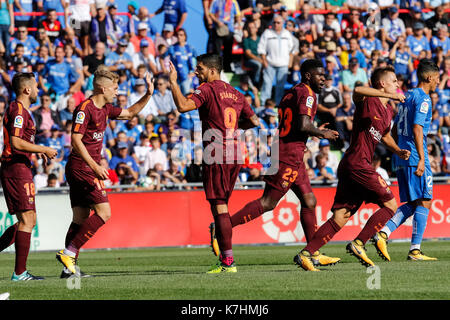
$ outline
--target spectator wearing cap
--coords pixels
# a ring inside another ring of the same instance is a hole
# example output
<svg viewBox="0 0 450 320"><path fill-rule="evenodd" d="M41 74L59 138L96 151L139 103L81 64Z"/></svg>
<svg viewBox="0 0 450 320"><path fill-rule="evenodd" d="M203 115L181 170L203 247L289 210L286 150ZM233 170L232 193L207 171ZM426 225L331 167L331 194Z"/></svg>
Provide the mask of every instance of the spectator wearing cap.
<svg viewBox="0 0 450 320"><path fill-rule="evenodd" d="M366 36L360 39L359 41L359 45L362 51L367 59L370 59L372 51L375 50L383 50L381 41L377 38L375 36L376 32L375 27L374 25L371 25L366 28Z"/></svg>
<svg viewBox="0 0 450 320"><path fill-rule="evenodd" d="M37 51L39 47L39 43L36 41L34 37L28 34L28 32L27 27L23 26L22 26L18 28L17 32L17 36L16 38L12 38L9 44L8 52L14 52L15 48L19 43L23 45L25 50L24 55L25 56L29 58L33 55L37 55Z"/></svg>
<svg viewBox="0 0 450 320"><path fill-rule="evenodd" d="M337 51L338 49L336 43L331 41L326 45L326 50L325 55L322 59L323 66L324 65L326 65L328 56L333 58L333 61L330 62L334 62L336 67L336 72L338 71L342 71L343 69L343 67L339 59L338 60Z"/></svg>
<svg viewBox="0 0 450 320"><path fill-rule="evenodd" d="M91 20L91 31L90 35L91 45L93 48L97 42L102 42L109 47L112 48L115 44L117 40L115 37L114 28L112 21L110 17L107 13L106 6L106 2L96 2L97 15Z"/></svg>
<svg viewBox="0 0 450 320"><path fill-rule="evenodd" d="M141 41L144 40L146 41L148 49L153 56L155 56L156 51L155 49L155 45L152 39L148 35L148 24L144 22L142 22L138 24L137 31L138 29L137 34L131 37L129 41L133 44L134 50L135 52L139 52L139 51L141 47Z"/></svg>
<svg viewBox="0 0 450 320"><path fill-rule="evenodd" d="M322 89L320 93L318 98L317 113L317 117L320 124L329 123L329 126L326 127L336 129L335 119L337 110L341 107L343 102L341 94L339 88L333 86L333 79L330 73L325 76L325 85Z"/></svg>
<svg viewBox="0 0 450 320"><path fill-rule="evenodd" d="M105 59L106 45L102 42L97 42L95 45L93 53L83 58L83 72L85 77L88 78L92 76L99 66L105 63Z"/></svg>
<svg viewBox="0 0 450 320"><path fill-rule="evenodd" d="M113 156L109 162L109 165L111 169L115 170L118 165L120 164L130 170L133 176L137 179L139 172L139 167L138 167L134 158L128 154L128 147L127 143L120 141L117 146L118 150L118 154Z"/></svg>
<svg viewBox="0 0 450 320"><path fill-rule="evenodd" d="M91 16L94 17L96 16L96 9L94 0L87 0L83 1L79 0L66 0L66 5L64 11L65 25L73 27L76 35L80 40L83 51L83 56L90 54L92 50L90 47L89 39L90 33Z"/></svg>
<svg viewBox="0 0 450 320"><path fill-rule="evenodd" d="M370 2L367 10L367 14L363 17L363 22L365 26L366 29L370 26L374 27L374 28L377 33L380 29L381 25L381 17L380 10L376 2Z"/></svg>
<svg viewBox="0 0 450 320"><path fill-rule="evenodd" d="M382 40L388 42L391 46L396 42L397 38L401 35L405 36L406 29L403 20L400 19L398 9L396 6L393 6L388 9L388 16L382 19Z"/></svg>
<svg viewBox="0 0 450 320"><path fill-rule="evenodd" d="M325 163L327 167L331 168L331 169L334 175L337 171L338 166L339 164L339 160L336 154L332 152L331 151L330 141L327 139L321 139L319 143L319 147L318 151L314 153L312 159L312 164L314 168L317 165L316 158L318 154L322 154L327 157L327 161Z"/></svg>
<svg viewBox="0 0 450 320"><path fill-rule="evenodd" d="M62 28L61 23L58 19L57 13L55 9L49 9L46 11L46 15L44 19L39 22L38 28L43 28L44 31L48 38L51 42L52 43L58 38L59 38L62 32Z"/></svg>
<svg viewBox="0 0 450 320"><path fill-rule="evenodd" d="M268 108L267 108L262 115L263 116L260 120L260 124L261 124L263 128L267 129L274 134L275 134L275 132L278 127L278 114L274 109Z"/></svg>
<svg viewBox="0 0 450 320"><path fill-rule="evenodd" d="M186 6L185 0L163 0L161 7L152 14L150 14L150 18L163 12L164 12L164 24L169 24L173 26L175 31L183 27L183 25L186 19L188 14Z"/></svg>
<svg viewBox="0 0 450 320"><path fill-rule="evenodd" d="M413 33L413 26L416 22L420 22L424 23L423 19L422 18L422 11L421 7L416 4L410 8L409 7L409 11L406 15L406 13L400 14L400 18L401 18L405 25L406 31L406 35L412 35Z"/></svg>
<svg viewBox="0 0 450 320"><path fill-rule="evenodd" d="M261 104L264 104L265 100L271 98L272 94L272 88L275 81L275 95L274 99L277 104L281 101L288 74L289 68L291 66L293 57L292 51L294 46L290 33L284 27L284 22L281 16L277 15L274 15L273 22L273 29L267 29L262 35L258 47L258 52L261 56L263 60L263 80L260 99L261 99Z"/></svg>
<svg viewBox="0 0 450 320"><path fill-rule="evenodd" d="M178 41L174 34L174 30L173 26L169 24L165 24L163 27L163 30L161 35L156 36L155 41L155 47L158 48L162 44L163 44L168 48L173 45Z"/></svg>
<svg viewBox="0 0 450 320"><path fill-rule="evenodd" d="M334 34L336 38L342 37L341 36L341 28L339 23L334 12L329 12L325 15L325 18L324 22L317 25L317 32L319 36L324 36L325 32L325 28L328 27L334 30ZM344 8L340 8L340 10L342 9Z"/></svg>
<svg viewBox="0 0 450 320"><path fill-rule="evenodd" d="M255 21L251 21L246 24L246 29L248 36L243 39L244 61L244 66L249 69L248 72L254 85L259 86L262 67L262 59L259 54L257 50L258 44L260 40L258 33L258 29L256 25Z"/></svg>
<svg viewBox="0 0 450 320"><path fill-rule="evenodd" d="M437 35L433 36L430 42L430 46L434 57L435 55L438 47L441 47L443 51L443 56L448 56L448 55L450 51L450 40L449 35L448 26L439 22L438 21L438 26L439 24Z"/></svg>
<svg viewBox="0 0 450 320"><path fill-rule="evenodd" d="M408 79L410 74L414 69L412 61L411 56L410 50L406 43L405 37L400 35L390 51L389 58L393 63L394 68L396 74L400 74L406 79Z"/></svg>
<svg viewBox="0 0 450 320"><path fill-rule="evenodd" d="M150 71L155 76L158 72L156 64L157 64L154 54L153 52L152 54L150 47L150 43L146 40L148 39L142 39L140 42L139 50L133 56L133 66L135 70L137 70L139 66L144 65L146 71Z"/></svg>
<svg viewBox="0 0 450 320"><path fill-rule="evenodd" d="M123 69L127 70L128 73L132 70L133 66L132 58L126 51L128 45L128 41L123 37L118 43L117 49L106 56L105 61L105 65L108 66L111 71L115 71Z"/></svg>
<svg viewBox="0 0 450 320"><path fill-rule="evenodd" d="M151 21L148 10L145 6L141 6L138 10L138 11L137 15L133 15L134 25L134 29L131 35L132 36L138 33L138 27L140 23L146 23L148 26L147 32L147 36L152 37L153 37L159 34L156 28Z"/></svg>
<svg viewBox="0 0 450 320"><path fill-rule="evenodd" d="M427 58L431 58L431 50L430 45L428 39L424 35L424 29L425 25L421 22L415 22L413 26L413 35L409 35L406 39L406 41L410 49L412 59L417 60L421 51L426 49L427 53Z"/></svg>
<svg viewBox="0 0 450 320"><path fill-rule="evenodd" d="M341 30L345 30L349 27L352 31L352 36L358 38L356 39L360 39L363 35L364 25L361 21L360 18L361 12L360 14L360 9L356 8L351 8L348 1L347 0L347 4L350 9L350 13L348 17L342 20L341 25ZM369 2L367 0L367 7Z"/></svg>
<svg viewBox="0 0 450 320"><path fill-rule="evenodd" d="M213 0L210 7L210 17L213 21L212 42L213 53L223 56L223 66L225 72L231 72L231 65L233 38L235 19L240 19L240 9L238 3L235 1L225 0Z"/></svg>
<svg viewBox="0 0 450 320"><path fill-rule="evenodd" d="M67 93L72 94L80 90L82 85L83 80L77 72L69 63L65 61L65 55L64 48L58 46L55 50L55 59L48 61L39 77L39 83L43 91L52 95L53 95L56 100L58 97ZM45 78L47 82L43 82Z"/></svg>
<svg viewBox="0 0 450 320"><path fill-rule="evenodd" d="M365 86L369 85L368 84L368 79L365 70L359 67L359 63L357 58L355 57L354 57L350 59L349 64L349 69L343 71L342 74L342 82L344 90L345 91L353 91L356 82L359 81Z"/></svg>
<svg viewBox="0 0 450 320"><path fill-rule="evenodd" d="M194 48L187 43L187 36L186 32L182 27L176 31L177 43L170 47L167 53L176 69L178 76L177 80L180 86L181 91L183 95L187 95L191 92L192 86L192 80L195 75L196 61L196 52Z"/></svg>
<svg viewBox="0 0 450 320"><path fill-rule="evenodd" d="M344 146L344 151L349 146L350 142L353 125L353 119L356 108L352 100L352 96L350 92L343 92L343 104L336 112L336 129L339 133L339 139Z"/></svg>

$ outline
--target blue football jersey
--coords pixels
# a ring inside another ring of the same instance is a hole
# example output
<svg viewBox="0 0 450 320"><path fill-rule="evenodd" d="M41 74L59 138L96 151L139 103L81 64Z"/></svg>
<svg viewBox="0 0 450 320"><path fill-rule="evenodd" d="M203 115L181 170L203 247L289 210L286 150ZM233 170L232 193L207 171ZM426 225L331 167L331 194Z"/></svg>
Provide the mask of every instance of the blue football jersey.
<svg viewBox="0 0 450 320"><path fill-rule="evenodd" d="M429 166L429 162L427 148L427 135L429 131L432 115L432 106L430 97L424 92L422 88L417 88L407 91L405 102L400 104L398 108L399 109L394 121L397 125L398 145L401 149L406 149L412 151L409 160L403 160L396 156L394 156L396 167L417 166L419 159L418 153L415 145L413 131L413 126L416 124L423 126L423 147L425 158L425 164Z"/></svg>

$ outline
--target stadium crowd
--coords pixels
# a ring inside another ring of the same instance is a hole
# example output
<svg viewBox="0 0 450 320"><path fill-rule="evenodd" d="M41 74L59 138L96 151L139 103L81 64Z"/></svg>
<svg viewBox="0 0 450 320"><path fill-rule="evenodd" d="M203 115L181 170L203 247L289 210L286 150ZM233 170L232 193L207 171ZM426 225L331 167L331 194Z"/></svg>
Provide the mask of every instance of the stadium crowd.
<svg viewBox="0 0 450 320"><path fill-rule="evenodd" d="M46 163L33 157L33 171L36 188L65 186L64 167L71 149L70 135L74 108L92 93L93 72L102 63L120 75L116 106L125 109L140 99L146 90L144 75L150 71L155 79L155 92L150 101L139 115L128 121L110 121L104 136L102 167L108 168L110 175L106 185L135 185L148 190L167 189L184 182L201 182L202 140L198 110L182 114L177 112L168 83L168 61L172 61L177 68L180 87L185 95L192 93L199 85L195 75L196 55L208 51L222 54L224 58L223 79L232 83L243 93L260 119L261 127L246 131L241 143L245 163L239 176L240 181L260 181L265 168L270 167L270 162L264 161L270 153L270 145L278 125L277 105L286 90L300 81L299 67L304 60L314 58L321 59L327 73L325 86L320 94L316 122L337 130L341 134L337 143L310 137L305 155L310 180L325 183L335 179L339 159L349 144L355 107L352 101L352 92L355 86L366 85L374 68L390 64L394 66L403 93L417 85L416 67L421 58L433 58L441 69L441 81L436 92L431 93L433 117L427 146L434 175L450 175L450 153L448 104L450 99L450 44L448 18L449 0L412 1L398 0L246 0L203 0L204 25L208 35L208 48L194 48L183 25L189 13L185 0L161 1L161 7L153 13L133 0L128 3L128 15L118 15L115 1L95 0L4 0L0 7L0 116L15 97L11 89L11 78L19 71L34 72L39 83L39 101L31 107L38 131L34 142L58 149L58 157ZM393 176L389 151L380 144L374 159L374 166L386 179ZM159 31L151 20L158 14L164 14L163 28ZM43 15L20 15L27 12L41 12ZM315 10L327 10L322 14L311 14ZM0 130L0 141L3 146L3 130Z"/></svg>

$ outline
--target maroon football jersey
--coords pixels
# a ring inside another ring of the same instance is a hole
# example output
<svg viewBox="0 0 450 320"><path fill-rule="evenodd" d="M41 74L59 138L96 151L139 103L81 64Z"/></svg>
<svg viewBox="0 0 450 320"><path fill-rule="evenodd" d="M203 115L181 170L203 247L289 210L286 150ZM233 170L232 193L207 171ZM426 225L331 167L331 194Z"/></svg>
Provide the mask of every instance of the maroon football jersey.
<svg viewBox="0 0 450 320"><path fill-rule="evenodd" d="M317 96L307 84L301 83L288 90L287 92L283 97L278 107L279 119L279 128L278 126L280 141L280 161L290 162L289 163L302 161L302 156L306 146L308 135L299 131L299 115L309 115L312 123L313 122L317 109Z"/></svg>
<svg viewBox="0 0 450 320"><path fill-rule="evenodd" d="M388 103L385 107L378 97L368 97L356 105L356 110L354 115L353 126L350 145L343 158L344 163L348 166L355 169L363 169L371 166L372 160L376 146L380 142L382 137L390 131L391 122L394 112L392 106Z"/></svg>
<svg viewBox="0 0 450 320"><path fill-rule="evenodd" d="M89 154L95 162L100 163L102 150L104 133L107 126L108 118L115 119L120 115L122 109L111 104L107 104L102 108L97 108L91 99L87 99L77 106L73 113L73 119L72 134L78 133L83 135L82 140ZM78 153L73 149L69 157L70 167L76 169L91 169Z"/></svg>
<svg viewBox="0 0 450 320"><path fill-rule="evenodd" d="M31 165L31 153L17 150L12 147L10 138L14 136L22 139L27 142L34 143L34 139L36 131L34 120L30 111L17 101L13 101L5 111L3 121L4 146L1 158L2 166L4 167L8 166L8 170L3 170L3 175L9 177L27 176L31 175L30 169Z"/></svg>
<svg viewBox="0 0 450 320"><path fill-rule="evenodd" d="M203 145L205 150L210 143L215 143L214 148L222 148L224 159L230 160L243 160L238 157L237 136L235 133L238 128L238 122L239 118L249 119L255 114L242 94L227 83L220 80L215 81L204 83L195 91L191 98L195 103L199 111L200 119L202 122L202 129L204 137ZM210 137L207 136L210 132ZM228 159L227 156L227 149L228 151Z"/></svg>

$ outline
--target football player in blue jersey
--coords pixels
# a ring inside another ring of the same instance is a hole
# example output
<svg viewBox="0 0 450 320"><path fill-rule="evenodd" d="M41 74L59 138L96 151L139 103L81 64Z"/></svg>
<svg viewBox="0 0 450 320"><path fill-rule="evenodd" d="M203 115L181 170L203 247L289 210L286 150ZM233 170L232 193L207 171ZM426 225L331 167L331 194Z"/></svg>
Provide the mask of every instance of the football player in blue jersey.
<svg viewBox="0 0 450 320"><path fill-rule="evenodd" d="M419 83L417 88L412 89L407 92L405 101L399 105L399 111L394 120L394 126L392 132L397 134L398 145L402 149L407 149L411 151L411 155L408 160L403 160L394 155L393 160L397 175L401 202L407 202L399 207L396 213L378 233L372 239L378 253L384 260L391 261L387 249L387 240L391 233L413 215L413 227L410 251L408 255L408 260L436 260L438 259L425 256L421 251L420 247L425 229L432 198L433 179L427 151L427 136L430 126L432 115L432 104L429 94L434 91L439 83L439 69L433 61L428 59L422 59L418 65L417 74Z"/></svg>

